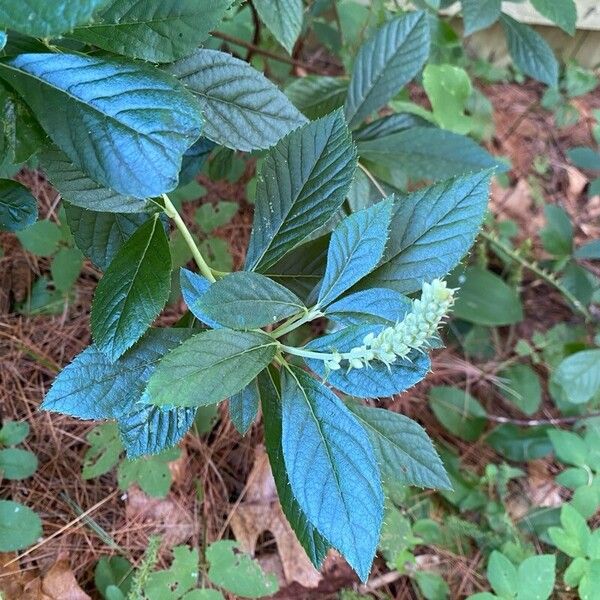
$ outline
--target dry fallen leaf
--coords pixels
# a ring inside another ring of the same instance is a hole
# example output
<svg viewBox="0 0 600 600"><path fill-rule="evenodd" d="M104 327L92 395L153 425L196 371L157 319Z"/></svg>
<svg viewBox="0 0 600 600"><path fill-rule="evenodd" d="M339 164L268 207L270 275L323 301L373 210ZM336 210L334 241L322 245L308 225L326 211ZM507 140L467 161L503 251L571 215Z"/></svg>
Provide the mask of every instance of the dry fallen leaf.
<svg viewBox="0 0 600 600"><path fill-rule="evenodd" d="M234 508L230 520L230 524L236 539L245 552L254 555L258 538L266 531L271 533L277 545L277 553L269 554L258 560L264 568L279 575L282 587L295 582L307 588L317 587L322 578L321 574L314 568L295 536L281 509L267 456L263 447L259 446L256 451L253 469L249 476L249 485L244 501Z"/></svg>
<svg viewBox="0 0 600 600"><path fill-rule="evenodd" d="M41 580L38 569L31 569L21 570L18 562L14 562L6 567L5 565L14 559L17 554L4 554L0 553L0 593L3 600L54 600L45 595L41 590Z"/></svg>
<svg viewBox="0 0 600 600"><path fill-rule="evenodd" d="M42 591L50 600L92 600L79 586L71 569L69 561L65 554L61 554L53 565L43 578L42 583Z"/></svg>

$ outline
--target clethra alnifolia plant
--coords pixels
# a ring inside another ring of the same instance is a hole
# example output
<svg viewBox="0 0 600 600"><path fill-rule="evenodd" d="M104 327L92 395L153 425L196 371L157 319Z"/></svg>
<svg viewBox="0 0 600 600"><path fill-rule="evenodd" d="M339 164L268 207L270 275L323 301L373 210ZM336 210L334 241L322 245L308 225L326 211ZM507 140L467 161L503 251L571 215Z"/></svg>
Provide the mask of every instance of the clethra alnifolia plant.
<svg viewBox="0 0 600 600"><path fill-rule="evenodd" d="M306 78L306 96L330 98L310 105L311 121L273 83L246 62L220 50L209 32L236 13L227 0L163 2L150 0L138 15L133 0L56 2L56 11L35 0L8 10L0 0L0 25L8 29L0 65L0 98L4 107L4 173L11 173L32 159L60 194L75 245L104 273L95 290L91 313L92 343L57 376L41 408L83 419L116 421L129 458L161 452L179 443L193 424L198 408L227 400L230 418L243 435L262 411L266 447L283 510L312 563L319 568L330 547L339 550L363 580L367 579L379 539L386 486L397 483L436 488L450 487L443 465L425 431L410 418L377 407L377 399L403 393L425 377L430 369L429 351L442 343L437 335L456 295L443 279L469 250L483 221L495 159L469 139L403 114L377 114L423 67L430 51L429 19L424 12L385 13L386 19L360 49L349 78ZM260 154L252 231L243 268L234 274L214 270L182 217L172 190L194 179L206 157L222 148ZM1 227L14 231L31 227L37 215L35 200L23 185L8 178L0 183ZM431 164L413 157L417 179L443 180L405 194L390 174L395 154L412 157L411 143L418 154L437 152ZM180 291L189 310L174 327L153 327L171 294ZM185 242L196 266L173 273L171 230ZM315 320L326 327L324 335L311 335ZM453 161L438 158L444 147ZM334 104L326 90L338 90Z"/></svg>

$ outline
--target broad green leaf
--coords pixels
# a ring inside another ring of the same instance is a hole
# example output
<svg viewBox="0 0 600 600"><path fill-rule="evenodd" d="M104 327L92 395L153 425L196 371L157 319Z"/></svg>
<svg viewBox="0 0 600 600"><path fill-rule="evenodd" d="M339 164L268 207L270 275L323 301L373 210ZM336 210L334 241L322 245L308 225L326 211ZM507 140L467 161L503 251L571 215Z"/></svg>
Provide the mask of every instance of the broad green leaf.
<svg viewBox="0 0 600 600"><path fill-rule="evenodd" d="M293 129L307 121L281 91L262 74L245 62L223 52L207 49L198 49L192 55L169 66L169 72L185 84L199 99L205 119L205 127L203 135L217 143L233 149L245 151L268 148Z"/></svg>
<svg viewBox="0 0 600 600"><path fill-rule="evenodd" d="M171 279L171 260L167 237L160 219L156 215L138 229L120 249L115 256L96 289L92 305L91 324L92 335L98 348L112 360L116 360L143 335L165 305L169 295Z"/></svg>
<svg viewBox="0 0 600 600"><path fill-rule="evenodd" d="M195 179L216 144L204 137L201 137L184 153L183 157L181 170L179 176L179 186L185 185L192 182L196 183Z"/></svg>
<svg viewBox="0 0 600 600"><path fill-rule="evenodd" d="M301 300L285 287L260 274L242 271L230 274L212 284L208 289L194 304L198 311L210 319L225 327L244 330L255 329L273 324L285 318L307 310Z"/></svg>
<svg viewBox="0 0 600 600"><path fill-rule="evenodd" d="M446 600L450 594L450 588L442 576L436 572L430 571L419 570L415 572L415 577L420 591L427 600Z"/></svg>
<svg viewBox="0 0 600 600"><path fill-rule="evenodd" d="M561 508L560 521L563 528L551 527L548 532L552 541L558 548L569 556L574 557L580 556L585 558L591 534L590 529L585 519L577 510L567 503L564 503Z"/></svg>
<svg viewBox="0 0 600 600"><path fill-rule="evenodd" d="M301 31L302 27L304 7L302 0L254 0L254 5L261 19L279 43L291 54L295 43Z"/></svg>
<svg viewBox="0 0 600 600"><path fill-rule="evenodd" d="M600 260L600 239L587 242L575 250L574 256L579 259L586 260Z"/></svg>
<svg viewBox="0 0 600 600"><path fill-rule="evenodd" d="M419 127L410 128L390 135L358 143L358 152L361 157L378 165L388 167L393 170L399 168L411 178L438 180L492 168L502 171L507 170L493 156L468 137L433 127Z"/></svg>
<svg viewBox="0 0 600 600"><path fill-rule="evenodd" d="M416 127L424 127L431 126L431 123L420 117L409 113L395 113L372 121L353 132L353 139L357 142L365 142L388 136L402 131Z"/></svg>
<svg viewBox="0 0 600 600"><path fill-rule="evenodd" d="M148 600L178 600L184 597L184 594L198 585L199 553L197 549L184 546L176 546L173 550L173 560L169 569L151 572L144 587L144 597Z"/></svg>
<svg viewBox="0 0 600 600"><path fill-rule="evenodd" d="M505 555L498 551L493 551L489 559L487 570L487 577L493 589L500 598L511 598L515 597L519 589L519 582L517 569Z"/></svg>
<svg viewBox="0 0 600 600"><path fill-rule="evenodd" d="M202 123L198 102L170 77L147 65L122 60L63 53L23 54L0 63L0 75L22 95L44 129L52 139L85 174L120 193L142 198L159 195L176 187L183 154L200 135Z"/></svg>
<svg viewBox="0 0 600 600"><path fill-rule="evenodd" d="M77 246L100 270L106 270L117 252L123 245L151 216L145 213L98 212L84 209L74 205L66 204L65 209L68 224Z"/></svg>
<svg viewBox="0 0 600 600"><path fill-rule="evenodd" d="M386 397L403 392L423 379L429 370L431 364L427 354L414 352L405 359L394 362L389 368L383 363L379 361L371 361L369 368L348 370L344 369L328 372L322 360L312 359L306 359L306 362L312 370L334 387L352 396L366 398ZM378 334L383 329L384 325L362 325L347 327L331 334L316 338L307 345L305 349L330 353L334 351L349 352L352 348L362 345L364 337L370 333Z"/></svg>
<svg viewBox="0 0 600 600"><path fill-rule="evenodd" d="M539 13L557 25L567 33L572 36L575 34L577 17L577 8L574 0L531 0L531 3Z"/></svg>
<svg viewBox="0 0 600 600"><path fill-rule="evenodd" d="M98 477L110 471L118 462L123 449L119 436L118 426L114 423L107 423L96 426L87 434L86 439L90 445L84 456L82 471L82 475L83 479L90 479Z"/></svg>
<svg viewBox="0 0 600 600"><path fill-rule="evenodd" d="M491 272L481 268L473 266L467 268L461 278L460 290L453 311L454 315L461 319L477 324L489 326L499 326L508 325L520 322L524 319L522 304L518 293L498 276ZM485 294L481 294L481 290L485 290Z"/></svg>
<svg viewBox="0 0 600 600"><path fill-rule="evenodd" d="M600 153L589 147L585 147L575 147L568 150L567 154L572 163L583 169L595 171L600 171Z"/></svg>
<svg viewBox="0 0 600 600"><path fill-rule="evenodd" d="M36 455L29 451L17 448L0 449L0 477L6 480L20 480L28 478L35 473L38 465L38 461Z"/></svg>
<svg viewBox="0 0 600 600"><path fill-rule="evenodd" d="M120 432L130 457L159 452L178 443L192 424L195 411L187 409L162 410L140 402L149 378L161 357L169 350L177 346L190 336L190 331L183 329L153 329L117 362L112 362L93 345L80 354L56 378L42 405L42 409L62 413L82 419L118 419Z"/></svg>
<svg viewBox="0 0 600 600"><path fill-rule="evenodd" d="M229 540L222 540L209 545L206 551L206 559L209 564L208 577L212 582L239 597L258 598L272 595L278 591L278 585L276 575L265 573L257 562L251 559L249 555L239 552L237 542Z"/></svg>
<svg viewBox="0 0 600 600"><path fill-rule="evenodd" d="M546 225L540 231L540 238L545 250L551 254L561 257L570 256L573 250L573 226L569 217L565 210L557 205L547 205L543 208L546 219Z"/></svg>
<svg viewBox="0 0 600 600"><path fill-rule="evenodd" d="M260 399L257 380L255 379L244 388L229 399L228 406L230 419L240 434L245 435L248 431L255 420L257 416Z"/></svg>
<svg viewBox="0 0 600 600"><path fill-rule="evenodd" d="M285 254L308 238L316 229L325 224L340 207L349 188L356 166L356 156L349 132L340 110L324 118L301 127L287 136L271 149L264 160L259 176L256 194L254 224L246 259L246 269L264 272L280 260Z"/></svg>
<svg viewBox="0 0 600 600"><path fill-rule="evenodd" d="M78 248L72 248L62 247L53 258L51 266L52 281L57 290L65 294L69 292L79 277L83 263L83 258L82 254Z"/></svg>
<svg viewBox="0 0 600 600"><path fill-rule="evenodd" d="M431 441L422 427L412 419L388 410L368 407L352 401L348 406L366 431L372 444L384 481L438 489L442 488L449 489L451 486L442 463Z"/></svg>
<svg viewBox="0 0 600 600"><path fill-rule="evenodd" d="M389 234L389 228L395 198L391 197L380 202L371 207L355 213L345 218L336 228L331 237L328 252L326 270L319 291L317 305L321 307L327 306L373 270L382 258Z"/></svg>
<svg viewBox="0 0 600 600"><path fill-rule="evenodd" d="M501 14L501 0L461 0L461 4L464 23L464 35L468 36L475 32L488 27L498 20Z"/></svg>
<svg viewBox="0 0 600 600"><path fill-rule="evenodd" d="M217 403L235 394L253 380L274 358L277 348L277 342L270 336L261 332L240 332L227 329L209 330L195 335L163 358L149 381L146 391L147 401L158 406L200 406Z"/></svg>
<svg viewBox="0 0 600 600"><path fill-rule="evenodd" d="M588 453L588 448L585 442L581 437L574 433L557 429L554 429L547 432L553 445L557 457L561 462L577 466L582 467L586 464Z"/></svg>
<svg viewBox="0 0 600 600"><path fill-rule="evenodd" d="M237 202L228 202L220 201L216 206L206 203L200 206L195 213L195 219L200 228L207 234L218 228L230 222L240 207Z"/></svg>
<svg viewBox="0 0 600 600"><path fill-rule="evenodd" d="M204 0L200 2L192 0L113 0L101 11L95 15L94 21L76 29L70 37L111 52L155 63L167 63L188 55L206 39L211 31L215 29L230 4L230 0Z"/></svg>
<svg viewBox="0 0 600 600"><path fill-rule="evenodd" d="M479 438L486 426L486 411L477 400L465 391L448 386L437 386L432 388L429 393L429 404L437 419L448 431L464 440L473 442Z"/></svg>
<svg viewBox="0 0 600 600"><path fill-rule="evenodd" d="M348 82L345 78L310 75L295 79L286 87L285 92L295 106L308 118L312 120L322 117L342 106L347 94Z"/></svg>
<svg viewBox="0 0 600 600"><path fill-rule="evenodd" d="M118 467L117 478L119 488L125 491L133 484L137 484L146 493L151 496L159 498L165 497L168 493L172 482L172 474L169 468L169 462L176 460L180 457L180 450L177 448L171 448L157 455L148 457L140 457L135 459L123 461Z"/></svg>
<svg viewBox="0 0 600 600"><path fill-rule="evenodd" d="M209 288L211 284L205 277L181 267L180 272L180 282L183 299L190 310L196 318L213 329L217 329L222 326L200 310L199 303L202 298Z"/></svg>
<svg viewBox="0 0 600 600"><path fill-rule="evenodd" d="M282 442L282 429L281 398L279 390L268 368L260 374L257 379L261 402L264 426L264 440L281 507L290 525L315 568L320 569L329 548L328 543L306 517L292 491L284 461Z"/></svg>
<svg viewBox="0 0 600 600"><path fill-rule="evenodd" d="M55 37L70 31L77 26L91 20L94 12L108 0L54 0L50 2L46 0L28 0L24 2L16 2L12 0L0 0L0 28L11 29L30 36L44 38Z"/></svg>
<svg viewBox="0 0 600 600"><path fill-rule="evenodd" d="M42 523L37 514L27 507L19 503L7 500L0 500L0 552L11 552L25 548L35 543L42 535Z"/></svg>
<svg viewBox="0 0 600 600"><path fill-rule="evenodd" d="M507 400L515 405L522 411L529 416L533 415L538 409L542 400L542 390L540 380L537 374L532 368L527 365L521 364L516 364L508 367L498 373L499 382L498 386L502 394Z"/></svg>
<svg viewBox="0 0 600 600"><path fill-rule="evenodd" d="M50 256L56 252L63 237L60 227L55 223L46 219L35 222L24 230L17 231L16 235L23 246L27 251L39 256Z"/></svg>
<svg viewBox="0 0 600 600"><path fill-rule="evenodd" d="M407 83L420 71L428 56L430 43L428 22L425 12L415 11L390 21L377 30L373 36L360 48L355 61L345 104L345 114L350 126L355 127L368 116L388 102Z"/></svg>
<svg viewBox="0 0 600 600"><path fill-rule="evenodd" d="M558 63L552 50L543 37L529 26L519 22L504 13L500 19L506 36L509 52L517 67L527 75L552 87L557 86L559 70Z"/></svg>
<svg viewBox="0 0 600 600"><path fill-rule="evenodd" d="M573 353L562 361L552 375L551 380L556 384L561 387L569 402L576 404L583 404L591 400L600 390L600 348Z"/></svg>
<svg viewBox="0 0 600 600"><path fill-rule="evenodd" d="M442 128L460 134L467 134L473 128L473 117L465 114L467 104L472 94L473 90L469 76L465 70L459 67L448 64L435 65L430 63L423 71L423 85L432 106L433 114L438 125Z"/></svg>
<svg viewBox="0 0 600 600"><path fill-rule="evenodd" d="M304 513L320 532L346 559L363 581L367 580L377 545L383 517L383 495L378 468L368 436L349 410L336 395L301 369L289 366L282 374L282 440L284 460L292 491Z"/></svg>
<svg viewBox="0 0 600 600"><path fill-rule="evenodd" d="M3 422L0 428L0 446L13 446L18 444L24 440L29 434L30 428L28 423L24 421L19 422L7 420Z"/></svg>
<svg viewBox="0 0 600 600"><path fill-rule="evenodd" d="M131 586L134 569L133 565L125 558L117 555L118 556L103 557L97 562L94 573L94 583L97 589L106 600L113 600L108 594L107 589L112 586L118 588L122 594L123 598L128 594Z"/></svg>
<svg viewBox="0 0 600 600"><path fill-rule="evenodd" d="M28 189L21 184L11 180L0 179L0 231L13 231L22 230L30 226L36 221L38 213L37 206L37 202Z"/></svg>
<svg viewBox="0 0 600 600"><path fill-rule="evenodd" d="M548 437L549 428L544 426L536 427L527 427L521 428L509 423L500 425L493 430L486 439L487 443L500 454L509 460L517 462L524 462L540 458L551 454L552 450L552 445Z"/></svg>
<svg viewBox="0 0 600 600"><path fill-rule="evenodd" d="M489 191L490 171L464 176L422 189L403 198L397 202L390 227L391 235L387 245L382 263L365 281L370 286L388 287L403 293L415 292L422 287L422 282L443 276L456 265L471 247L480 228L487 205Z"/></svg>
<svg viewBox="0 0 600 600"><path fill-rule="evenodd" d="M589 563L587 571L582 577L578 587L578 592L580 600L598 600L598 591L600 588L600 560L594 560Z"/></svg>
<svg viewBox="0 0 600 600"><path fill-rule="evenodd" d="M66 201L75 206L94 211L129 213L144 212L147 208L147 202L131 196L126 196L109 189L94 181L86 175L77 167L73 163L66 154L56 147L43 149L39 156L40 165L48 179Z"/></svg>

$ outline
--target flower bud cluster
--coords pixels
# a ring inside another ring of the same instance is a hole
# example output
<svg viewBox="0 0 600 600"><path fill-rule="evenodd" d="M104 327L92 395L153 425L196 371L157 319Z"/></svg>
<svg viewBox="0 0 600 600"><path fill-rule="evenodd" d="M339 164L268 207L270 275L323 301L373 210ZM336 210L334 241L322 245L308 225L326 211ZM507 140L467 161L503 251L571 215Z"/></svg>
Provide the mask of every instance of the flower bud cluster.
<svg viewBox="0 0 600 600"><path fill-rule="evenodd" d="M427 346L428 342L437 332L438 328L449 311L453 303L455 290L448 288L445 282L439 279L435 279L430 283L423 284L421 297L412 301L411 309L402 321L391 327L385 329L376 335L369 333L363 340L363 344L344 353L333 352L324 363L329 370L337 370L342 368L342 361L347 361L350 369L359 369L369 365L370 361L377 360L389 366L399 358L404 358L413 350L420 350Z"/></svg>

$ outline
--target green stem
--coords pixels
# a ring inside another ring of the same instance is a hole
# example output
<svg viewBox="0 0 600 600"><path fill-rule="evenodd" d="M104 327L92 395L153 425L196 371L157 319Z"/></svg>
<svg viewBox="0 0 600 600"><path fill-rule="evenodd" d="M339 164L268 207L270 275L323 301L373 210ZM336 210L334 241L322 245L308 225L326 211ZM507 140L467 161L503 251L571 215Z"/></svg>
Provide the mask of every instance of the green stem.
<svg viewBox="0 0 600 600"><path fill-rule="evenodd" d="M335 357L331 354L327 353L316 352L302 349L291 346L283 345L283 343L280 347L281 350L290 354L302 357L315 359L324 361L332 359Z"/></svg>
<svg viewBox="0 0 600 600"><path fill-rule="evenodd" d="M276 339L298 328L304 324L324 315L317 309L313 308L304 314L300 313L292 317L277 328L270 335Z"/></svg>
<svg viewBox="0 0 600 600"><path fill-rule="evenodd" d="M588 310L564 285L559 282L553 274L546 271L533 262L529 261L514 250L505 244L497 237L493 234L481 230L480 235L490 243L505 254L511 259L532 272L559 291L573 306L584 318L587 321L591 320L592 316Z"/></svg>
<svg viewBox="0 0 600 600"><path fill-rule="evenodd" d="M202 275L211 282L215 282L216 280L210 267L206 262L181 216L167 195L163 194L162 196L165 204L164 209L165 214L173 220L191 251L194 259Z"/></svg>

